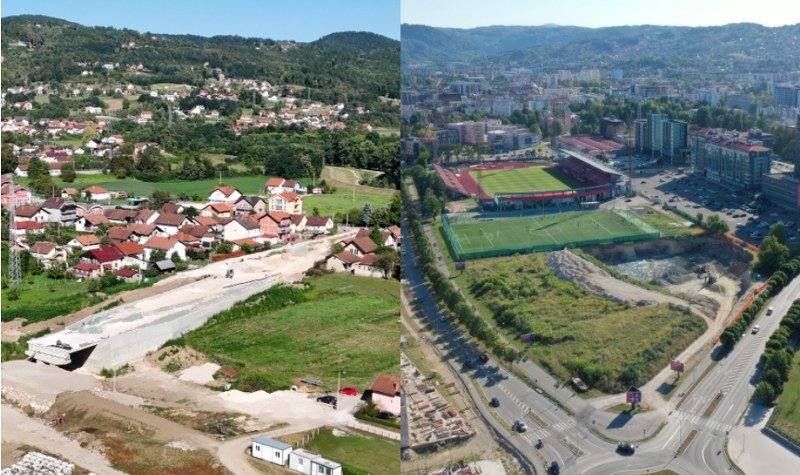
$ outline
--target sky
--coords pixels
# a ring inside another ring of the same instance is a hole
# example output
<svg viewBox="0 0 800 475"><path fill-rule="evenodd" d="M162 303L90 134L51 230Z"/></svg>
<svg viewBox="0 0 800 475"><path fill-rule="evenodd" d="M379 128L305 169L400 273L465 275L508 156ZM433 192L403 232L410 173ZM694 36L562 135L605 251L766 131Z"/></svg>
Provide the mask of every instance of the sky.
<svg viewBox="0 0 800 475"><path fill-rule="evenodd" d="M594 27L647 24L656 25L707 26L743 22L759 23L766 26L777 26L800 23L800 3L796 0L686 0L455 0L402 0L401 17L403 23L419 24L443 27L466 28L495 25L532 25L552 24Z"/></svg>
<svg viewBox="0 0 800 475"><path fill-rule="evenodd" d="M400 38L400 0L123 0L2 0L2 17L23 14L41 14L71 21L88 26L109 26L165 34L192 34L205 36L234 35L306 42L315 40L330 33L344 31L368 31L396 39Z"/></svg>

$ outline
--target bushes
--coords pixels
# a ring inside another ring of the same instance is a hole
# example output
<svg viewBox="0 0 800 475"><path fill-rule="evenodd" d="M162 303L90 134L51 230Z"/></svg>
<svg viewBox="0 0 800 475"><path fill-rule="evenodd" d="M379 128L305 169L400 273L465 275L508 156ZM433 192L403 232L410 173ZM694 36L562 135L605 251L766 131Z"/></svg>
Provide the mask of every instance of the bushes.
<svg viewBox="0 0 800 475"><path fill-rule="evenodd" d="M786 315L782 319L779 327L770 337L760 361L764 366L764 375L758 385L754 394L755 399L764 405L769 406L773 404L775 400L782 392L784 383L788 380L794 351L790 345L790 341L800 336L800 299L796 299L793 303Z"/></svg>

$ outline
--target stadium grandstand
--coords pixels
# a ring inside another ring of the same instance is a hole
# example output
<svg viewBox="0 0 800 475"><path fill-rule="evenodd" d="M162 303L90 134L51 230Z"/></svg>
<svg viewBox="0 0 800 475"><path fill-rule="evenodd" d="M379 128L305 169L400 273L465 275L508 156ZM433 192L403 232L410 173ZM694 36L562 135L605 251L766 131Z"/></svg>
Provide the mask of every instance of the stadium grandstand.
<svg viewBox="0 0 800 475"><path fill-rule="evenodd" d="M605 201L619 194L625 178L621 173L583 154L568 150L560 150L561 155L566 157L557 162L493 162L456 169L449 169L435 164L435 170L442 179L449 193L455 196L473 196L483 208L508 209L573 205L578 206L585 202Z"/></svg>

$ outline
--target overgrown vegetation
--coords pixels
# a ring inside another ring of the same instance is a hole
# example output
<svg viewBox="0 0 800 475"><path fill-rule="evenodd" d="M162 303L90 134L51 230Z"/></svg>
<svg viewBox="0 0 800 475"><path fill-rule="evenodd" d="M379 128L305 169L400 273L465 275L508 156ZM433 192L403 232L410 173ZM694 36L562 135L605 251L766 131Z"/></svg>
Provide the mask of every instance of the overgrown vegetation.
<svg viewBox="0 0 800 475"><path fill-rule="evenodd" d="M519 345L521 350L562 379L578 376L589 385L608 393L621 392L632 386L641 385L667 364L670 356L678 353L705 330L705 322L686 308L668 304L637 307L604 299L590 294L577 284L561 280L544 264L545 253L489 259L470 262L470 271L467 275L468 289L477 301L486 306L497 326L513 341L518 341L522 335L534 334L533 344Z"/></svg>
<svg viewBox="0 0 800 475"><path fill-rule="evenodd" d="M773 404L777 398L782 395L785 383L789 380L792 367L792 359L795 353L790 343L800 335L800 299L796 299L786 314L782 319L778 328L770 337L760 360L763 365L763 375L755 390L754 396L761 404L769 406ZM795 408L791 408L789 413L793 412Z"/></svg>
<svg viewBox="0 0 800 475"><path fill-rule="evenodd" d="M392 475L400 472L400 460L398 456L400 448L399 441L393 441L377 436L361 432L350 431L345 435L338 436L333 434L331 429L323 429L318 434L305 444L303 448L320 454L324 457L341 463L343 475L365 475L369 474L382 475Z"/></svg>
<svg viewBox="0 0 800 475"><path fill-rule="evenodd" d="M2 355L0 361L5 361L25 359L29 357L24 353L27 348L27 343L30 339L34 339L50 333L50 329L47 328L33 334L20 337L16 342L10 342L2 341Z"/></svg>
<svg viewBox="0 0 800 475"><path fill-rule="evenodd" d="M363 388L369 385L378 373L399 374L399 361L397 357L399 283L391 281L342 274L327 274L305 280L303 287L283 285L277 286L237 303L230 309L214 316L204 325L171 344L187 345L203 353L220 365L228 365L240 372L233 386L243 391L287 389L301 378L312 377L334 385L338 372L342 370L342 384Z"/></svg>

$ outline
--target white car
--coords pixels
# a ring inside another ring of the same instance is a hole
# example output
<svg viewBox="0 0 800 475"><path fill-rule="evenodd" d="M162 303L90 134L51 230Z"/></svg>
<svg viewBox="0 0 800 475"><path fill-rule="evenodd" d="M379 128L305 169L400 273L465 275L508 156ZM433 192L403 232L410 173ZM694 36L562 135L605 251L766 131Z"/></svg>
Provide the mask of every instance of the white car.
<svg viewBox="0 0 800 475"><path fill-rule="evenodd" d="M751 331L752 334L757 334L760 330L760 326L758 325L754 325Z"/></svg>

